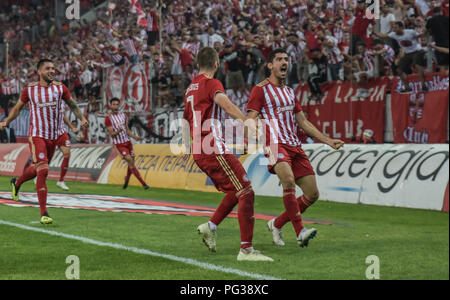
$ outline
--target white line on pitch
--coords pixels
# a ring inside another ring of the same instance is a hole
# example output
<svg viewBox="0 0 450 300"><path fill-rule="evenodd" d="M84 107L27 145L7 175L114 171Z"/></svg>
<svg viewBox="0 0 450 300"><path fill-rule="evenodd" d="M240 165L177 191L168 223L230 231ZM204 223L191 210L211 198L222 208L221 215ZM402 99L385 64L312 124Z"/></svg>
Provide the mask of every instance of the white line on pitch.
<svg viewBox="0 0 450 300"><path fill-rule="evenodd" d="M62 237L69 239L76 240L86 243L101 246L130 251L135 253L159 257L196 266L205 269L234 274L260 280L280 280L282 279L271 276L248 272L236 269L221 266L199 261L193 259L180 257L168 254L160 253L145 249L136 248L114 243L104 242L95 240L88 238L43 229L6 221L0 219L0 224L7 225L23 229L47 234Z"/></svg>

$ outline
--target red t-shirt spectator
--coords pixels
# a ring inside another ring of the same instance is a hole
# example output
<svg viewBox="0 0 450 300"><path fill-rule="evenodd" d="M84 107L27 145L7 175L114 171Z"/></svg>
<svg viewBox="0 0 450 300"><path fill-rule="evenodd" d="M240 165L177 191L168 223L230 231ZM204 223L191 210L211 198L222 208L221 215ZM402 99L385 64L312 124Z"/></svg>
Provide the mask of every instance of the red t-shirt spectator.
<svg viewBox="0 0 450 300"><path fill-rule="evenodd" d="M373 19L369 19L366 15L366 11L362 9L358 6L356 9L356 17L354 21L354 23L352 27L352 34L353 34L360 37L360 38L365 39L367 38L367 29L370 24L374 24L375 23Z"/></svg>

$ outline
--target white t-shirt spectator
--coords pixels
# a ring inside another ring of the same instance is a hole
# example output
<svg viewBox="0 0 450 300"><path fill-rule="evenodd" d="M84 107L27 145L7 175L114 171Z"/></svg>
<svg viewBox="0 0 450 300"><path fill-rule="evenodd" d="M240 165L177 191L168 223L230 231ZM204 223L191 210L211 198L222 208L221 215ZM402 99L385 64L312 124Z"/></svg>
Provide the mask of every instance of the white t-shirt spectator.
<svg viewBox="0 0 450 300"><path fill-rule="evenodd" d="M395 39L401 47L407 54L413 52L422 50L422 46L421 45L418 41L419 34L414 30L409 29L405 29L403 35L398 35L394 32L391 32L388 36L391 38Z"/></svg>
<svg viewBox="0 0 450 300"><path fill-rule="evenodd" d="M385 16L381 15L380 18L380 31L382 34L386 34L390 32L391 30L391 22L395 22L395 18L394 14L390 13L389 13Z"/></svg>

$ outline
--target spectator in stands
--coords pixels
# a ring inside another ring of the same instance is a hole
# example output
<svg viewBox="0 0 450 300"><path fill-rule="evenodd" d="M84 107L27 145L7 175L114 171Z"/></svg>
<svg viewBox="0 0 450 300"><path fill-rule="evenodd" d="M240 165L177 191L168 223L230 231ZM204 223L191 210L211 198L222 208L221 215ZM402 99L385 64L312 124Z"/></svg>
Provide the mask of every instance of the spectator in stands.
<svg viewBox="0 0 450 300"><path fill-rule="evenodd" d="M332 81L343 80L343 68L342 64L344 59L344 57L341 52L341 51L338 47L338 40L332 36L331 36L329 31L327 31L328 35L326 35L321 31L317 33L317 38L323 49L324 53L328 60L328 65L330 76Z"/></svg>
<svg viewBox="0 0 450 300"><path fill-rule="evenodd" d="M14 129L9 126L0 131L0 143L16 143L16 139ZM6 115L5 117L1 119L1 122L6 121Z"/></svg>
<svg viewBox="0 0 450 300"><path fill-rule="evenodd" d="M351 137L351 141L352 143L369 144L376 144L376 142L373 136L374 134L373 130L369 129L365 129L363 132L362 136L358 138L353 136Z"/></svg>
<svg viewBox="0 0 450 300"><path fill-rule="evenodd" d="M320 103L322 92L320 86L323 83L327 81L327 59L319 48L316 48L311 51L313 59L306 58L309 63L309 76L307 80L311 93L309 100L315 101L316 103Z"/></svg>
<svg viewBox="0 0 450 300"><path fill-rule="evenodd" d="M362 43L357 46L357 55L353 57L353 63L354 69L353 80L358 89L355 98L366 98L370 95L367 86L369 79L374 77L375 66L374 57L372 51L368 50L365 44Z"/></svg>
<svg viewBox="0 0 450 300"><path fill-rule="evenodd" d="M374 47L373 52L372 50L374 56L375 55L380 57L379 72L380 76L397 74L396 73L396 66L394 62L395 60L395 53L392 47L387 44L382 40L375 40L373 46Z"/></svg>
<svg viewBox="0 0 450 300"><path fill-rule="evenodd" d="M393 27L393 31L387 35L385 35L375 32L378 37L383 38L389 37L395 39L405 53L399 62L398 67L398 72L404 86L399 92L407 93L412 91L412 89L409 85L407 75L412 72L411 67L413 64L419 76L422 85L422 91L427 93L428 89L425 84L424 75L424 70L426 63L423 50L421 44L417 41L420 35L417 31L410 29L404 29L404 25L403 22L396 22Z"/></svg>
<svg viewBox="0 0 450 300"><path fill-rule="evenodd" d="M433 48L438 49L434 47L449 48L449 18L442 14L442 8L438 6L433 8L433 16L427 21L426 26L427 31L432 35L434 43ZM435 51L435 55L439 66L444 69L448 69L449 63L449 54L439 51Z"/></svg>
<svg viewBox="0 0 450 300"><path fill-rule="evenodd" d="M351 40L350 55L354 55L357 51L357 45L363 43L367 46L370 40L370 36L368 35L368 31L369 25L375 25L375 18L371 18L367 15L366 11L368 7L365 0L358 0L358 4L356 5L351 1L347 1L347 4L353 9L355 13L355 17L351 28L352 35Z"/></svg>

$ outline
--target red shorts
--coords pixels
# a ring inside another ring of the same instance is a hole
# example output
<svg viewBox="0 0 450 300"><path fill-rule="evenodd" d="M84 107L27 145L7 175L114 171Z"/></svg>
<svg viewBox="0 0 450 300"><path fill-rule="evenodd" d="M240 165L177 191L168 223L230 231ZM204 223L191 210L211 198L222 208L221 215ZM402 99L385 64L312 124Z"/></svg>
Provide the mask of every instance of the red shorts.
<svg viewBox="0 0 450 300"><path fill-rule="evenodd" d="M273 146L277 147L278 152L272 151L266 155L270 162L268 168L270 173L275 174L273 167L280 162L286 162L290 165L292 170L294 174L295 179L303 177L309 175L315 175L315 173L306 154L304 152L300 146L296 147L283 144L276 144Z"/></svg>
<svg viewBox="0 0 450 300"><path fill-rule="evenodd" d="M251 184L246 172L240 161L232 154L226 154L222 155L203 155L199 158L196 158L195 161L200 169L208 176L209 176L218 190L225 193L236 193L242 190Z"/></svg>
<svg viewBox="0 0 450 300"><path fill-rule="evenodd" d="M40 162L50 162L55 152L56 146L56 140L49 140L38 137L29 137L29 146L33 161L36 164Z"/></svg>
<svg viewBox="0 0 450 300"><path fill-rule="evenodd" d="M135 154L133 150L133 146L131 142L127 142L119 144L116 144L114 145L119 153L122 157L123 158L128 155L132 156L130 157L135 157Z"/></svg>
<svg viewBox="0 0 450 300"><path fill-rule="evenodd" d="M65 132L65 133L58 137L58 139L56 141L56 146L59 147L66 147L70 148L71 146L70 140L69 136L67 132Z"/></svg>

